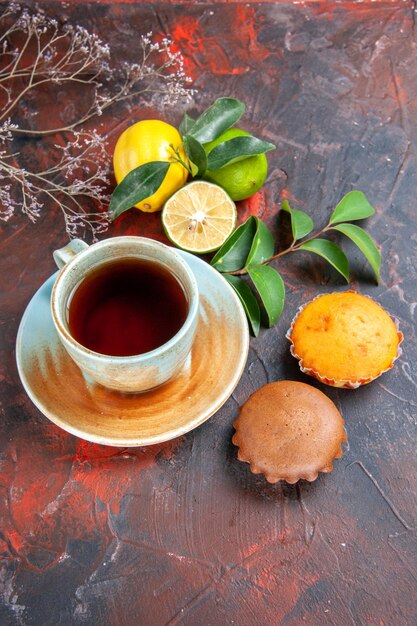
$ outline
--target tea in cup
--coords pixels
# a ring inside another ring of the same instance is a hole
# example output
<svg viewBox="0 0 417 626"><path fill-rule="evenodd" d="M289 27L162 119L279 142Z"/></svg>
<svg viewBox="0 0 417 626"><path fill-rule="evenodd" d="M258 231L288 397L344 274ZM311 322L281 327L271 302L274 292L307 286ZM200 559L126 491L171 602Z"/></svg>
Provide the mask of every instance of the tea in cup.
<svg viewBox="0 0 417 626"><path fill-rule="evenodd" d="M52 318L61 341L72 358L86 376L107 387L124 392L137 392L151 389L164 383L176 374L184 364L190 352L197 327L199 304L197 283L190 268L177 251L157 241L140 237L125 236L107 239L89 246L80 240L74 240L64 248L54 252L55 261L61 269L53 289L51 298Z"/></svg>

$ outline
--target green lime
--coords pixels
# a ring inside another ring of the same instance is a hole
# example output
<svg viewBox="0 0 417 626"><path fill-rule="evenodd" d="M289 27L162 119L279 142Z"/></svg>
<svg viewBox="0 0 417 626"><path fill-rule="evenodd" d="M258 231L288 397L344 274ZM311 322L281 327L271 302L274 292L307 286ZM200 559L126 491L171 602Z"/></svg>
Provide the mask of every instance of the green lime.
<svg viewBox="0 0 417 626"><path fill-rule="evenodd" d="M211 171L206 171L203 177L204 179L219 185L223 188L234 201L242 200L251 196L259 190L265 182L268 171L268 163L265 153L260 155L252 156L229 164L219 169ZM239 136L248 136L251 134L238 128L231 128L227 130L215 140L204 145L205 153L209 154L214 147L223 142Z"/></svg>
<svg viewBox="0 0 417 626"><path fill-rule="evenodd" d="M237 215L235 204L221 187L205 181L194 181L183 187L168 199L162 211L162 224L165 232L170 241L184 250L199 254L215 251L223 244L235 228Z"/></svg>

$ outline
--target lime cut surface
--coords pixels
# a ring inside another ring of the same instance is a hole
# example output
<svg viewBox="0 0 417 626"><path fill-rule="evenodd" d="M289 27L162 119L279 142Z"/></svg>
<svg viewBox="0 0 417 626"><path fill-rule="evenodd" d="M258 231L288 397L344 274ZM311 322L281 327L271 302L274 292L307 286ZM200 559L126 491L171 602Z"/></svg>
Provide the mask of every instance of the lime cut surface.
<svg viewBox="0 0 417 626"><path fill-rule="evenodd" d="M214 184L204 181L194 181L179 190L166 202L162 214L162 223L166 234L170 241L183 250L199 254L215 251L222 245L233 231L236 223L236 208L234 203L222 188Z"/></svg>

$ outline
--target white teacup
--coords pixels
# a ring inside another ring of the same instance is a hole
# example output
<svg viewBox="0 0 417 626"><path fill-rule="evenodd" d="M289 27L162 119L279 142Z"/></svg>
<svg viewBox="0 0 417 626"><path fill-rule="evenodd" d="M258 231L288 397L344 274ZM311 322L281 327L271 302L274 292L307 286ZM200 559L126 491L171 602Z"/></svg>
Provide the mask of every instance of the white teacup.
<svg viewBox="0 0 417 626"><path fill-rule="evenodd" d="M80 240L73 240L65 247L54 252L54 259L61 270L54 285L51 298L52 318L61 341L69 354L85 375L103 386L123 392L138 392L148 390L158 386L172 378L183 366L190 352L198 323L199 302L198 289L195 277L188 265L175 250L157 241L141 237L125 236L107 239L89 246ZM71 334L67 318L69 302L75 290L85 278L104 264L114 261L131 258L140 259L157 264L166 269L182 286L188 305L188 313L184 323L177 333L164 344L151 351L132 356L111 356L96 352L80 344Z"/></svg>

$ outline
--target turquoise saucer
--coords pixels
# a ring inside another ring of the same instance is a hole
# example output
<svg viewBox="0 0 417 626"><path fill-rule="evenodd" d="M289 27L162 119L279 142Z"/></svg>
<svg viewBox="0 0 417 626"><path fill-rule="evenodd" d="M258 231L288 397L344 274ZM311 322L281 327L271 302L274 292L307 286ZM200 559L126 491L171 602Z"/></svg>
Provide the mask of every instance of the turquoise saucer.
<svg viewBox="0 0 417 626"><path fill-rule="evenodd" d="M179 374L159 388L139 394L121 394L86 380L61 344L52 321L50 309L50 296L57 273L50 277L33 296L21 320L16 343L16 357L19 374L25 390L38 409L55 424L72 434L92 442L121 447L150 445L170 440L196 428L217 411L228 399L239 381L246 363L249 346L249 334L245 313L235 293L222 276L207 263L189 253L178 251L196 275L200 293L200 314L197 335L189 358Z"/></svg>

